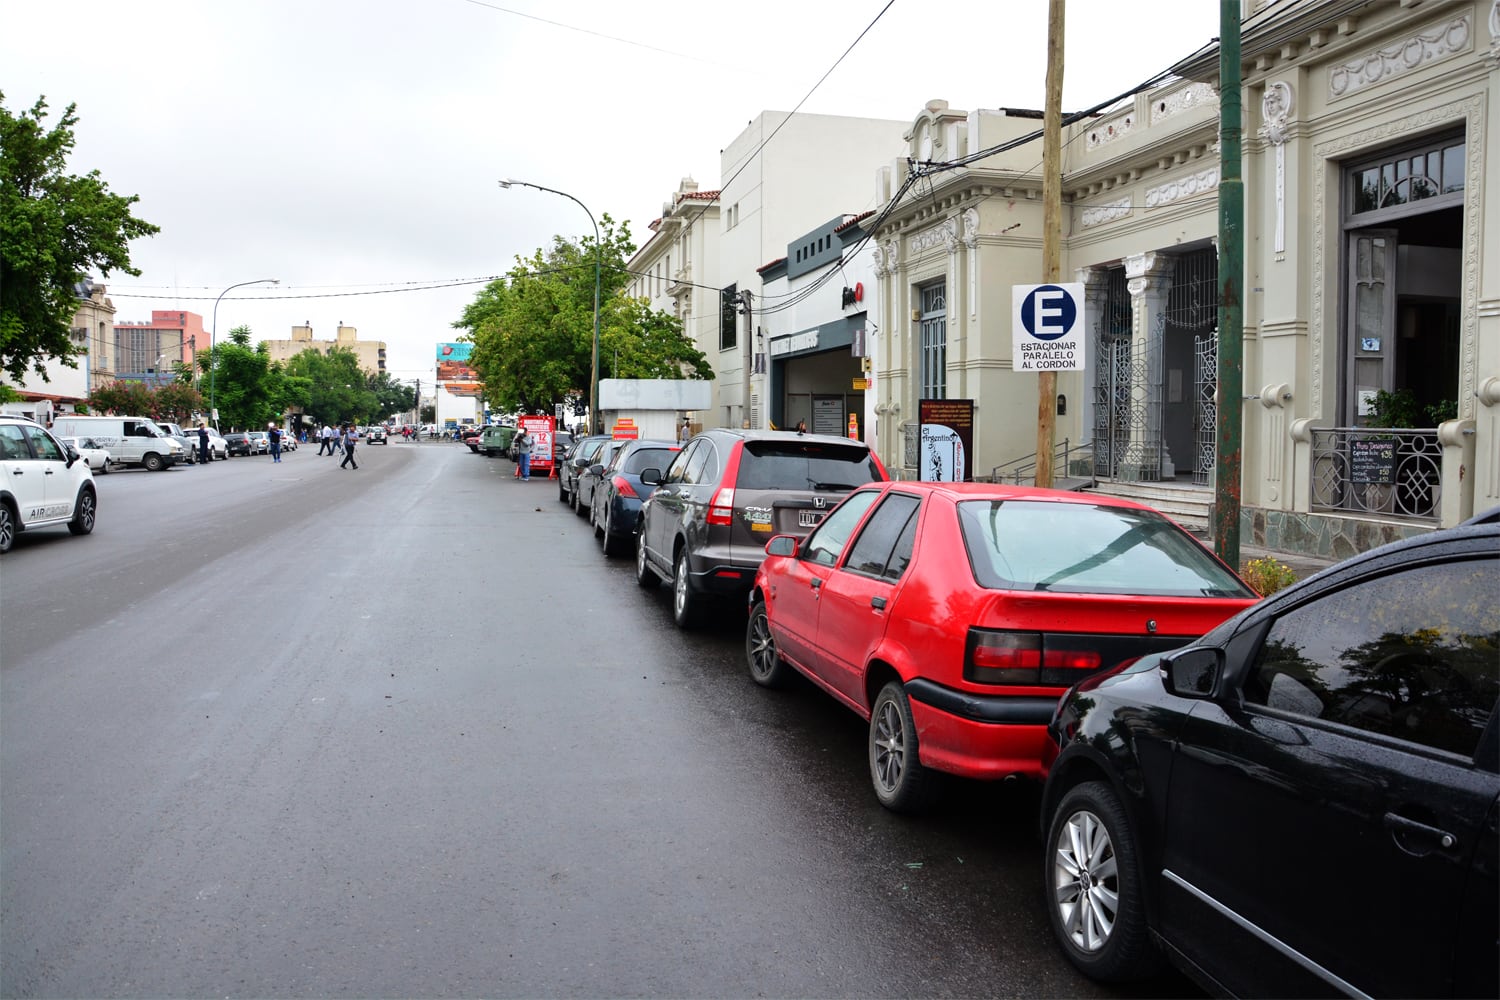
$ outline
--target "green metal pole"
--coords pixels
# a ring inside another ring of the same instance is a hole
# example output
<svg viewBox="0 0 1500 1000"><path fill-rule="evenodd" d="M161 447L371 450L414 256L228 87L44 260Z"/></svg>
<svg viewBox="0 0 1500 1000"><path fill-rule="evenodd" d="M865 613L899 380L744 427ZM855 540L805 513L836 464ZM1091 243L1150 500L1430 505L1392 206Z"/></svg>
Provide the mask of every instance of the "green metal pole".
<svg viewBox="0 0 1500 1000"><path fill-rule="evenodd" d="M1240 522L1242 477L1243 392L1244 195L1241 165L1242 128L1240 50L1240 0L1220 0L1220 61L1221 157L1218 193L1219 217L1218 277L1219 287L1217 442L1213 536L1215 552L1228 565L1238 570L1240 562Z"/></svg>

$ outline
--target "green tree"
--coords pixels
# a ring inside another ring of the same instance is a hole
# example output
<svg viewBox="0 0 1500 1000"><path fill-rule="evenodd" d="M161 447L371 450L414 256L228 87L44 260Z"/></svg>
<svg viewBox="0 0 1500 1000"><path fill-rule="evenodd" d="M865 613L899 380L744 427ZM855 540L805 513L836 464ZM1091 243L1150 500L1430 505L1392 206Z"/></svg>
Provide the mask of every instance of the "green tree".
<svg viewBox="0 0 1500 1000"><path fill-rule="evenodd" d="M153 418L162 419L185 426L190 423L195 415L203 412L204 401L200 393L192 385L181 382L171 382L156 388L152 394L152 408L149 412Z"/></svg>
<svg viewBox="0 0 1500 1000"><path fill-rule="evenodd" d="M403 384L388 372L381 372L367 380L368 388L374 395L379 405L374 419L382 421L397 414L410 411L416 406L416 391L413 387Z"/></svg>
<svg viewBox="0 0 1500 1000"><path fill-rule="evenodd" d="M129 210L139 197L112 194L96 170L82 176L64 174L66 161L74 145L75 105L70 104L50 129L44 123L48 104L40 97L30 110L14 116L4 107L4 94L0 91L0 370L18 382L31 370L45 378L44 362L55 357L76 368L73 356L81 351L70 342L70 325L76 309L75 286L95 270L105 277L115 270L135 276L141 272L130 264L128 241L159 232L157 227L134 217Z"/></svg>
<svg viewBox="0 0 1500 1000"><path fill-rule="evenodd" d="M91 411L107 415L149 415L154 404L152 391L143 383L136 381L115 381L93 391L87 402Z"/></svg>
<svg viewBox="0 0 1500 1000"><path fill-rule="evenodd" d="M579 413L588 395L592 365L595 240L591 235L574 241L558 235L549 250L538 249L530 258L518 257L511 271L479 292L453 326L468 331L463 338L475 344L470 362L485 383L485 399L501 411L550 412L555 402L569 403ZM630 279L624 265L635 249L627 224L617 225L607 213L601 223L600 377L714 377L707 360L683 333L680 322L621 294Z"/></svg>
<svg viewBox="0 0 1500 1000"><path fill-rule="evenodd" d="M217 343L213 348L209 364L212 397L219 412L220 425L233 429L259 429L269 422L278 420L285 408L285 377L280 367L272 363L264 343L251 347L251 328L241 325L230 331L228 340Z"/></svg>
<svg viewBox="0 0 1500 1000"><path fill-rule="evenodd" d="M285 376L305 413L319 422L337 425L345 423L368 423L380 408L379 398L370 387L370 379L360 367L356 356L351 350L335 348L325 355L316 348L308 348L290 359L285 366Z"/></svg>

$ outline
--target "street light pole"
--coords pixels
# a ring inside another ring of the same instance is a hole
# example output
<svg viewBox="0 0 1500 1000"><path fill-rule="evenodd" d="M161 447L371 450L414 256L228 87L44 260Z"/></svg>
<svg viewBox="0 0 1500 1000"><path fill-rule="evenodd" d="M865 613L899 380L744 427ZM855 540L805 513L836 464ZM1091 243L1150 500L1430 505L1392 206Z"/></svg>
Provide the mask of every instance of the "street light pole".
<svg viewBox="0 0 1500 1000"><path fill-rule="evenodd" d="M598 433L600 426L597 404L599 381L600 319L600 297L602 262L602 248L597 224L591 211L575 196L559 190L513 179L505 179L498 182L501 189L508 189L513 186L522 186L560 195L574 201L587 213L594 228L596 268L593 308L593 326L589 399L589 423L591 432Z"/></svg>
<svg viewBox="0 0 1500 1000"><path fill-rule="evenodd" d="M216 358L214 352L214 348L216 344L216 324L217 310L219 303L226 294L236 288L265 283L279 284L279 279L258 279L251 281L243 282L229 286L216 298L213 311L211 327L210 370L210 417L217 429L216 404Z"/></svg>

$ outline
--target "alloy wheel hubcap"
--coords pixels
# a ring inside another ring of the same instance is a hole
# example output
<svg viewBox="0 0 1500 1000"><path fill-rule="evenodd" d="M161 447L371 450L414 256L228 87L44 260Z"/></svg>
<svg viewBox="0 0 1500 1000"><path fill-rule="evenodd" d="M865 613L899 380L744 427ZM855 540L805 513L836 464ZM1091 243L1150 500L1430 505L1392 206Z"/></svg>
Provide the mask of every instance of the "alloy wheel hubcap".
<svg viewBox="0 0 1500 1000"><path fill-rule="evenodd" d="M883 789L888 792L894 790L900 782L904 761L904 735L898 710L892 702L886 702L881 708L877 719L875 739L875 761L877 776Z"/></svg>
<svg viewBox="0 0 1500 1000"><path fill-rule="evenodd" d="M1054 872L1055 902L1064 932L1072 943L1082 951L1097 952L1109 942L1119 911L1117 859L1111 838L1099 817L1089 811L1078 811L1068 818L1054 847Z"/></svg>

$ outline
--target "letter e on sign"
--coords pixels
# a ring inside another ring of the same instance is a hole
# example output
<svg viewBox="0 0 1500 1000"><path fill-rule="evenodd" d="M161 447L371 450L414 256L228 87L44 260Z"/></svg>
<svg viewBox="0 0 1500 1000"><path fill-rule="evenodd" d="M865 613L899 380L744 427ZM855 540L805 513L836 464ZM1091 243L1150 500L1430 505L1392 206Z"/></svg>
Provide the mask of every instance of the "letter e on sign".
<svg viewBox="0 0 1500 1000"><path fill-rule="evenodd" d="M1083 285L1079 283L1013 285L1013 370L1034 372L1085 370L1086 329Z"/></svg>

